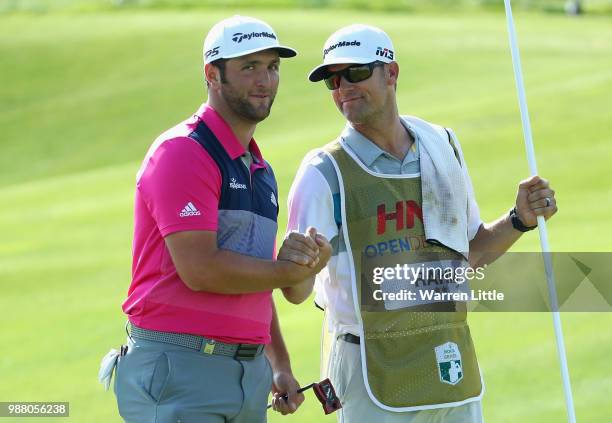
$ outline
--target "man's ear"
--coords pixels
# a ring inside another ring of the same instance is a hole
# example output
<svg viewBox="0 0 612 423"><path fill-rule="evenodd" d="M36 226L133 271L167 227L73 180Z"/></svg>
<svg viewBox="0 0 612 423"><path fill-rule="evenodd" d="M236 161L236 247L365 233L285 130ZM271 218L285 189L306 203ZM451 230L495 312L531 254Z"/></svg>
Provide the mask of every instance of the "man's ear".
<svg viewBox="0 0 612 423"><path fill-rule="evenodd" d="M399 75L399 66L397 62L390 62L387 69L388 83L390 85L396 85Z"/></svg>
<svg viewBox="0 0 612 423"><path fill-rule="evenodd" d="M204 72L205 78L209 86L212 87L217 85L220 84L220 74L219 69L215 66L209 63L204 65Z"/></svg>

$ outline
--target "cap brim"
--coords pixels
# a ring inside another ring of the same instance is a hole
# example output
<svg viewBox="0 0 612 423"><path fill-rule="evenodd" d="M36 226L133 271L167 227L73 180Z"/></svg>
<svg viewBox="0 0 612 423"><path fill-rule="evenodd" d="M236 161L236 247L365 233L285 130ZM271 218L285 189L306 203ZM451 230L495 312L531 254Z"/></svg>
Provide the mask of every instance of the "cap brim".
<svg viewBox="0 0 612 423"><path fill-rule="evenodd" d="M232 55L225 55L219 58L229 59L243 56L261 51L268 50L275 50L279 53L279 57L284 58L289 58L297 56L297 51L291 48L284 46L265 46L267 47L262 47L237 53Z"/></svg>
<svg viewBox="0 0 612 423"><path fill-rule="evenodd" d="M279 52L279 56L283 58L289 58L294 57L297 55L297 51L291 48L283 46L281 46L274 48Z"/></svg>
<svg viewBox="0 0 612 423"><path fill-rule="evenodd" d="M320 65L316 67L312 70L308 76L308 79L312 82L317 82L322 80L326 77L327 73L327 67L331 65L338 64L361 64L370 63L373 61L372 58L366 58L344 57L339 57L333 59L326 63Z"/></svg>

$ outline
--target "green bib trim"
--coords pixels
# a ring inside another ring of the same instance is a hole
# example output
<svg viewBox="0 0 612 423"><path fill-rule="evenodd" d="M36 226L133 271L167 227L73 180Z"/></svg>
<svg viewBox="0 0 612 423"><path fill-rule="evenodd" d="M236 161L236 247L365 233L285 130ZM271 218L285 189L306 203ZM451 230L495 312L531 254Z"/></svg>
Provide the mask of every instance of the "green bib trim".
<svg viewBox="0 0 612 423"><path fill-rule="evenodd" d="M450 301L406 301L401 295L408 291L433 290L440 292L458 292L467 287L434 276L401 278L420 268L437 269L453 269L465 265L464 258L458 253L445 247L428 243L425 239L421 206L422 200L420 175L389 175L376 173L366 168L352 152L344 147L342 140L336 140L323 148L334 166L339 180L341 200L342 228L350 264L354 306L360 325L362 371L366 388L371 399L377 406L390 411L408 411L457 406L480 399L483 393L483 384L467 321L466 303Z"/></svg>

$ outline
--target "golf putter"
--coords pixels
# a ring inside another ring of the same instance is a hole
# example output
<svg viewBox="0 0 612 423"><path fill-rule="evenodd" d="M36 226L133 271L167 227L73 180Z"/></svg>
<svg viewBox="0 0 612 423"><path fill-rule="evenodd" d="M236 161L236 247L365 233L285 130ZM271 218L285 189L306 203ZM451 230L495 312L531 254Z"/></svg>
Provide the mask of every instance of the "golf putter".
<svg viewBox="0 0 612 423"><path fill-rule="evenodd" d="M334 412L341 408L342 408L341 402L337 396L332 384L328 378L318 383L313 383L301 388L296 392L300 393L312 388L317 398L321 404L326 415ZM284 394L281 398L287 400L288 396ZM271 408L273 404L268 404L267 409Z"/></svg>

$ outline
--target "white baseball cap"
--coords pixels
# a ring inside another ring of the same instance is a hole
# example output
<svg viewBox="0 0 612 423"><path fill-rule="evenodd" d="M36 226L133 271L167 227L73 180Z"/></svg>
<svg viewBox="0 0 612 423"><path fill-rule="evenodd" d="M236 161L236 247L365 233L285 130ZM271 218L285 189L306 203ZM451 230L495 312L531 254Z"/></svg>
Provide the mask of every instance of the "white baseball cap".
<svg viewBox="0 0 612 423"><path fill-rule="evenodd" d="M268 49L274 49L278 51L280 57L292 57L296 56L297 52L291 48L279 45L278 39L271 26L261 20L244 16L236 15L219 22L213 26L205 38L203 52L205 65L219 59L226 59L233 58L249 54Z"/></svg>
<svg viewBox="0 0 612 423"><path fill-rule="evenodd" d="M360 24L354 24L340 29L331 35L324 44L323 53L323 63L312 70L309 75L309 80L313 82L319 81L325 78L327 72L326 67L335 64L364 64L378 61L389 63L395 60L395 52L390 38L385 32L378 28L372 26Z"/></svg>

